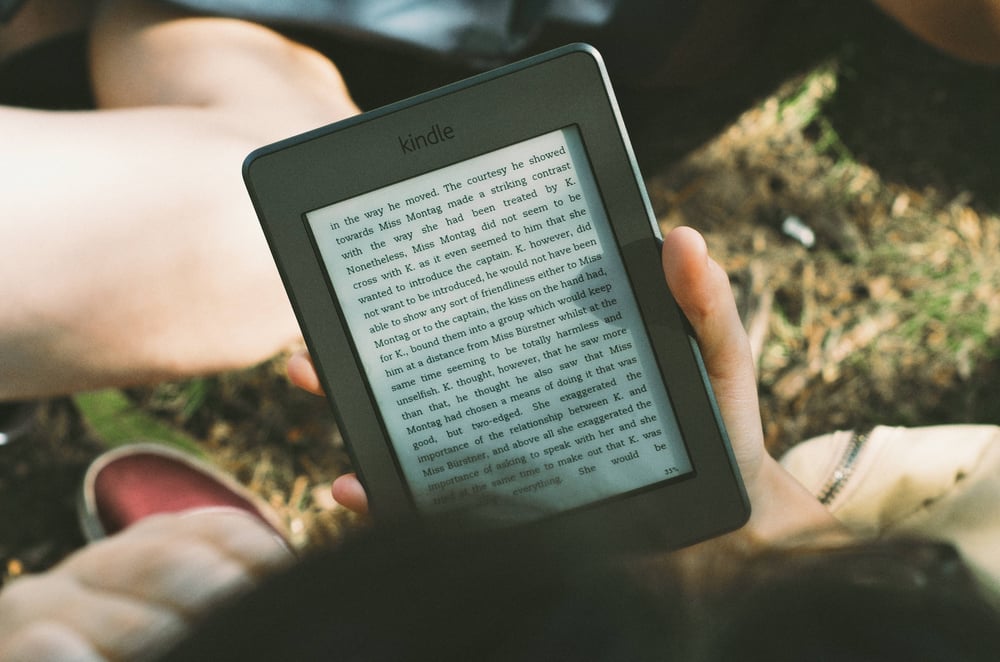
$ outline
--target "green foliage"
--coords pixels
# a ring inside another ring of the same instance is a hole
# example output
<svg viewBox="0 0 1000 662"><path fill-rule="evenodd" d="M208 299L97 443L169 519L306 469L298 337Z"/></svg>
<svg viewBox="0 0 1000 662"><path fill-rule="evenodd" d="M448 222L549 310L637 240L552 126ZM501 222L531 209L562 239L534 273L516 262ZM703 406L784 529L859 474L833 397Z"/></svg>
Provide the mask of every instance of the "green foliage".
<svg viewBox="0 0 1000 662"><path fill-rule="evenodd" d="M110 389L78 394L73 398L83 417L96 434L111 448L139 441L148 441L166 444L197 455L202 455L200 447L196 440L185 433L142 411L121 390Z"/></svg>
<svg viewBox="0 0 1000 662"><path fill-rule="evenodd" d="M835 98L841 73L841 67L837 59L831 59L822 63L809 72L798 85L779 99L779 119L790 123L801 130L814 134L814 143L817 153L830 155L838 164L855 162L855 158L848 146L839 134L830 118L824 112L825 107Z"/></svg>

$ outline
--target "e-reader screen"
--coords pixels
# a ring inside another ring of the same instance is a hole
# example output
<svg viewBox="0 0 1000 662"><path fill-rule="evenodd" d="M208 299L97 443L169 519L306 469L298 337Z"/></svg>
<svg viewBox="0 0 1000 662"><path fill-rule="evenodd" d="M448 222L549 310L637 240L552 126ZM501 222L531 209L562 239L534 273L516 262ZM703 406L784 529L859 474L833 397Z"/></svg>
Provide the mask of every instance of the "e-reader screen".
<svg viewBox="0 0 1000 662"><path fill-rule="evenodd" d="M419 512L429 513L493 502L524 506L524 512L544 514L576 508L693 474L693 468L650 344L578 127L568 126L304 213L305 221L333 291L404 480ZM412 150L436 136L433 132L413 138Z"/></svg>

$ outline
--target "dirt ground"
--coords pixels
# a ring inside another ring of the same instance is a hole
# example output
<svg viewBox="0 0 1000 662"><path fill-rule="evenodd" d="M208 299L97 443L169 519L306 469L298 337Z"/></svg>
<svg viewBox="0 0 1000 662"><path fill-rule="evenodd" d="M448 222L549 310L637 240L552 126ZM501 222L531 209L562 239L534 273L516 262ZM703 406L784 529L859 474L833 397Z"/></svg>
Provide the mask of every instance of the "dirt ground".
<svg viewBox="0 0 1000 662"><path fill-rule="evenodd" d="M799 440L835 428L862 428L876 423L919 425L954 422L1000 423L997 403L1000 365L1000 130L1000 72L956 63L919 43L862 2L779 1L753 51L733 72L695 90L620 90L623 110L663 230L682 223L699 228L730 274L757 348L762 411L769 450L778 455ZM130 412L186 434L210 457L279 508L300 546L328 544L355 521L328 498L329 480L349 467L340 439L323 402L288 386L280 359L248 371L129 391ZM0 570L7 576L46 569L82 543L75 521L74 499L81 472L112 434L106 417L70 398L40 403L30 437L0 449Z"/></svg>

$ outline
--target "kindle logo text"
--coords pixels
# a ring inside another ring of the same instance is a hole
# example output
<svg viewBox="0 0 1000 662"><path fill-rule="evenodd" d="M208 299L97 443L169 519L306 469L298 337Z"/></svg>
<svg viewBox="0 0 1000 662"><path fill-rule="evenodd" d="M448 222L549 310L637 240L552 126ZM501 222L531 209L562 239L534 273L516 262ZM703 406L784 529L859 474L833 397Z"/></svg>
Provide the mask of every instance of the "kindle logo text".
<svg viewBox="0 0 1000 662"><path fill-rule="evenodd" d="M429 146L436 145L444 141L453 139L455 135L454 128L448 125L443 127L436 123L425 133L420 133L416 135L410 133L405 138L401 136L397 137L402 154L409 154Z"/></svg>

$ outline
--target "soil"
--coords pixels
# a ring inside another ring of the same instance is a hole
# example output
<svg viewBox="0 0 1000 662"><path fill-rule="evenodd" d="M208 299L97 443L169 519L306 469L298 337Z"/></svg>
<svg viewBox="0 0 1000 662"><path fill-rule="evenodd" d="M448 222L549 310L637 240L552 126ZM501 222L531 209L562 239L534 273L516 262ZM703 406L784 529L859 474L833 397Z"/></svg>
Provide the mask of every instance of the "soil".
<svg viewBox="0 0 1000 662"><path fill-rule="evenodd" d="M749 55L727 74L688 89L620 89L621 103L656 214L664 230L682 223L699 228L730 275L757 350L762 412L769 449L777 455L804 438L834 429L961 422L1000 423L998 402L1000 338L1000 128L994 118L1000 105L1000 72L953 61L916 40L863 2L777 1ZM185 433L213 461L251 487L280 511L301 547L330 544L358 521L331 501L329 481L350 467L325 403L288 386L281 358L245 371L127 391L135 411ZM73 398L36 403L29 435L0 449L0 559L6 576L44 570L82 544L73 504L83 469L108 443L100 425L86 418ZM353 69L359 76L379 63L368 62Z"/></svg>

